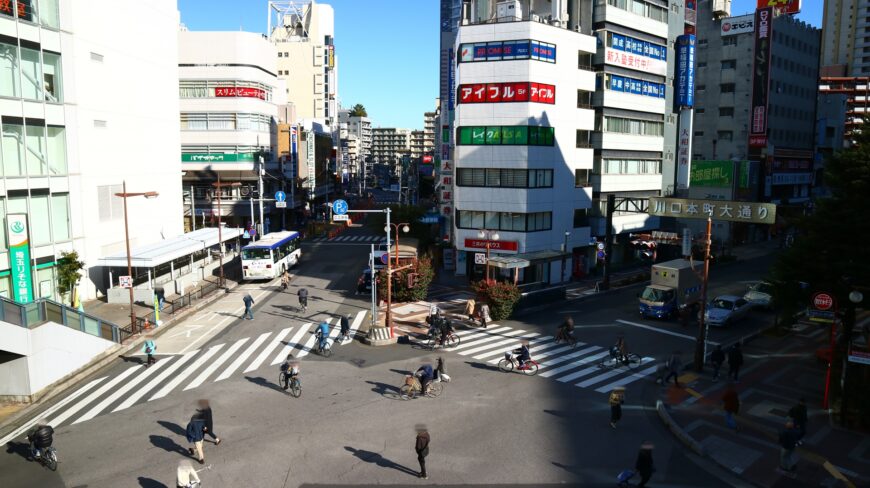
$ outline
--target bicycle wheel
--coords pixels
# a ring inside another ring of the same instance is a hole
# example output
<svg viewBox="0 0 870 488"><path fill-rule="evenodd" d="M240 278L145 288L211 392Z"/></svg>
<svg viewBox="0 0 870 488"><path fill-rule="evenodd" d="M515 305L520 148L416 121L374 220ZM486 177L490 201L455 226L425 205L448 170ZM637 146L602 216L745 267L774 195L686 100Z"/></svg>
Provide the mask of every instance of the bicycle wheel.
<svg viewBox="0 0 870 488"><path fill-rule="evenodd" d="M302 391L301 387L301 383L298 379L294 378L291 382L289 386L290 386L290 393L293 397L298 398L301 396Z"/></svg>
<svg viewBox="0 0 870 488"><path fill-rule="evenodd" d="M414 398L416 392L411 385L406 385L400 386L400 398L404 400L409 400Z"/></svg>
<svg viewBox="0 0 870 488"><path fill-rule="evenodd" d="M435 349L438 343L438 340L433 337L430 337L426 343L426 347L431 350Z"/></svg>
<svg viewBox="0 0 870 488"><path fill-rule="evenodd" d="M535 375L538 371L538 366L535 362L527 361L524 367L521 371L526 375L531 376Z"/></svg>
<svg viewBox="0 0 870 488"><path fill-rule="evenodd" d="M450 334L445 342L445 347L447 348L451 348L456 347L460 344L461 340L460 337L454 334Z"/></svg>
<svg viewBox="0 0 870 488"><path fill-rule="evenodd" d="M511 372L513 369L513 363L507 359L503 359L498 363L498 367L501 371L506 372Z"/></svg>
<svg viewBox="0 0 870 488"><path fill-rule="evenodd" d="M280 371L282 372L279 372L278 383L279 385L283 385L285 380L286 374L284 371Z"/></svg>
<svg viewBox="0 0 870 488"><path fill-rule="evenodd" d="M439 382L434 382L434 381L430 383L429 391L427 394L428 397L433 397L433 398L438 396L442 393L443 389L443 385Z"/></svg>
<svg viewBox="0 0 870 488"><path fill-rule="evenodd" d="M322 356L327 358L331 357L332 353L331 346L327 343L321 350L321 352L320 352Z"/></svg>
<svg viewBox="0 0 870 488"><path fill-rule="evenodd" d="M51 447L46 449L43 455L45 464L51 471L56 471L58 463L58 457L57 459L56 449Z"/></svg>
<svg viewBox="0 0 870 488"><path fill-rule="evenodd" d="M604 369L613 367L615 363L614 359L609 357L605 357L601 359L597 365L600 368Z"/></svg>
<svg viewBox="0 0 870 488"><path fill-rule="evenodd" d="M629 353L627 360L627 365L630 370L634 370L638 368L641 364L641 360L640 356L634 353Z"/></svg>

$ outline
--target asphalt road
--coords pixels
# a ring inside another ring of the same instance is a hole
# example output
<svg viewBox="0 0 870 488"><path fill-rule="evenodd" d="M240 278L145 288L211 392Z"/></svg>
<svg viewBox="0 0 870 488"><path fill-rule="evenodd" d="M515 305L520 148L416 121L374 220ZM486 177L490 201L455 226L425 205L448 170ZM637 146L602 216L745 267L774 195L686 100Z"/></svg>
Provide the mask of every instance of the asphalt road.
<svg viewBox="0 0 870 488"><path fill-rule="evenodd" d="M329 360L308 352L315 323L349 312L357 321L366 320L367 299L353 296L356 280L369 252L367 244L327 243L303 246L304 255L289 292L280 292L276 284L254 283L242 286L158 339L159 367L144 369L138 356L118 360L46 406L45 419L58 419L55 444L62 460L56 474L26 460L21 436L10 441L0 461L0 485L9 488L38 486L103 487L173 487L176 463L188 457L184 428L200 398L210 399L221 445L205 444L206 468L201 474L205 486L295 487L313 483L350 485L381 484L401 486L459 484L483 486L524 483L534 486L612 486L617 472L633 467L638 447L646 439L656 444L654 486L727 486L699 466L662 425L650 403L660 388L645 377L629 384L624 417L617 429L610 428L606 393L549 378L500 373L492 364L455 351L442 353L452 379L441 397L402 401L396 394L404 376L435 355L410 344L375 349L356 343L338 346ZM639 320L632 288L580 302L570 302L499 325L548 334L567 312L575 317L581 342L605 348L619 330L625 333L631 350L658 359L677 349L691 351L693 333L670 323ZM746 287L738 282L756 279L767 262L761 260L713 270L714 293ZM302 398L291 398L278 387L276 361L289 349L301 358ZM428 481L419 480L413 446L415 425L426 424L432 436ZM760 315L727 330L713 331L712 340L726 342L759 328L769 317ZM254 321L240 320L241 297L246 291L255 296ZM295 291L301 286L311 289L308 313L297 311Z"/></svg>

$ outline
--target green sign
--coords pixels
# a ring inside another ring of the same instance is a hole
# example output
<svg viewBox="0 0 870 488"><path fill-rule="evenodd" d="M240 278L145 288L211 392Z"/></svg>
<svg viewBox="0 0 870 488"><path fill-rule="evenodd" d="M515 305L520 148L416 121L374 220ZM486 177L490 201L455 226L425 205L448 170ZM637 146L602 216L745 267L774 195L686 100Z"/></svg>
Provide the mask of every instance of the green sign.
<svg viewBox="0 0 870 488"><path fill-rule="evenodd" d="M749 182L750 162L748 161L741 161L740 165L739 188L744 189L748 189L750 186Z"/></svg>
<svg viewBox="0 0 870 488"><path fill-rule="evenodd" d="M233 162L254 162L254 153L182 153L182 162L212 163Z"/></svg>
<svg viewBox="0 0 870 488"><path fill-rule="evenodd" d="M691 166L690 185L695 186L707 187L728 188L732 187L733 166L733 162L725 160L714 160L712 161L693 161Z"/></svg>
<svg viewBox="0 0 870 488"><path fill-rule="evenodd" d="M29 303L33 301L33 285L30 261L30 254L28 234L27 214L7 214L7 231L9 247L10 267L12 278L12 288L14 300L20 303Z"/></svg>

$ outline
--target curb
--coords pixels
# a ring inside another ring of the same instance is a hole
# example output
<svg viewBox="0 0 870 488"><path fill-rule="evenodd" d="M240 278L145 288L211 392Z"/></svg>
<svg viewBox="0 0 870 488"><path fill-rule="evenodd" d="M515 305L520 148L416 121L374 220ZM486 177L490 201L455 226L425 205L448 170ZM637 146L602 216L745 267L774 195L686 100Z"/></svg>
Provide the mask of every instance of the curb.
<svg viewBox="0 0 870 488"><path fill-rule="evenodd" d="M708 457L706 452L700 444L693 438L680 426L673 420L665 405L661 400L656 400L656 410L660 419L671 432L692 451L696 454L703 457Z"/></svg>
<svg viewBox="0 0 870 488"><path fill-rule="evenodd" d="M136 349L144 342L145 336L140 332L138 336L134 338L128 343L114 346L92 358L90 362L86 364L44 388L45 393L36 395L37 398L28 405L0 422L0 436L5 436L16 428L15 423L31 415L48 401L60 395L80 381L108 365L120 355ZM201 300L195 307L189 307L174 317L164 325L153 328L150 332L155 339L162 335L193 313L209 305L226 294L230 290L239 286L237 282L223 293L217 289L209 299Z"/></svg>

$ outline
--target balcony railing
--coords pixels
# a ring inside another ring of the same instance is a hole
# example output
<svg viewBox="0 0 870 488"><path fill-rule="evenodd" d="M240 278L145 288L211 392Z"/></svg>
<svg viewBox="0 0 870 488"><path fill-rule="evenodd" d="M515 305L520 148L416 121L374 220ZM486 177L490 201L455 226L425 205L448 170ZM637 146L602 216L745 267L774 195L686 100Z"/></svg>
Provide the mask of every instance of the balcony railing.
<svg viewBox="0 0 870 488"><path fill-rule="evenodd" d="M464 23L460 20L460 27L471 25L480 25L515 22L535 22L544 24L559 28L567 29L568 21L566 20L560 22L553 19L551 15L541 15L534 13L528 13L521 16L493 17L488 19L474 20L476 21L469 20L468 23ZM581 32L579 24L574 30L579 33ZM589 32L582 32L586 34L592 34Z"/></svg>
<svg viewBox="0 0 870 488"><path fill-rule="evenodd" d="M4 297L0 297L0 320L27 328L33 328L48 322L52 322L117 343L121 343L131 335L129 330L124 329L115 324L46 298L40 298L30 303L22 304Z"/></svg>

